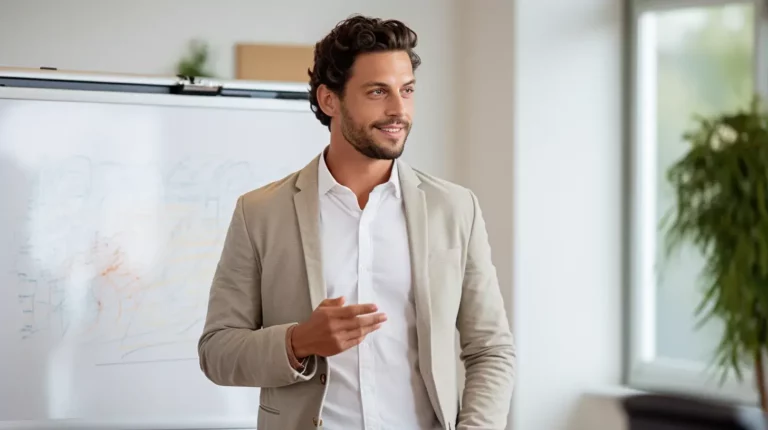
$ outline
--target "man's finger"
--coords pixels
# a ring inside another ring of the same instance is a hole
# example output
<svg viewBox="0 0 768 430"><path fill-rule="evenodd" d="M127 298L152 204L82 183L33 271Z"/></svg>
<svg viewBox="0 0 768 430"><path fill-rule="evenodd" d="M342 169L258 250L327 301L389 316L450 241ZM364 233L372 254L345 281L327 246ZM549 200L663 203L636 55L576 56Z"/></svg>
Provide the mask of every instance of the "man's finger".
<svg viewBox="0 0 768 430"><path fill-rule="evenodd" d="M361 304L357 305L350 305L345 307L338 310L337 316L341 318L352 318L361 315L369 314L377 311L378 309L375 304Z"/></svg>
<svg viewBox="0 0 768 430"><path fill-rule="evenodd" d="M346 341L350 341L354 340L358 343L364 339L367 335L374 331L378 330L382 326L381 322L376 324L368 325L346 331L343 337Z"/></svg>
<svg viewBox="0 0 768 430"><path fill-rule="evenodd" d="M343 296L340 296L340 297L324 299L318 306L319 307L338 307L343 306L345 300Z"/></svg>
<svg viewBox="0 0 768 430"><path fill-rule="evenodd" d="M346 319L339 325L342 330L352 330L377 324L381 324L387 320L387 317L385 313L376 313L374 314L369 314L356 317L357 318Z"/></svg>
<svg viewBox="0 0 768 430"><path fill-rule="evenodd" d="M342 347L342 351L345 351L351 348L360 344L364 338L365 337L355 337L345 340L341 346Z"/></svg>

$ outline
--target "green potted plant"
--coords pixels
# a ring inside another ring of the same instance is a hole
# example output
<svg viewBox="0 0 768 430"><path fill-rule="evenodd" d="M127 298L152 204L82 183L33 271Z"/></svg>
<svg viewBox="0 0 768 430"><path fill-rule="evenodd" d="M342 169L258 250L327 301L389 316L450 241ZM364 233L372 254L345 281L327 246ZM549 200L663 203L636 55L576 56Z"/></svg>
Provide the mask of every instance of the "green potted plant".
<svg viewBox="0 0 768 430"><path fill-rule="evenodd" d="M683 136L691 147L666 173L676 195L676 203L663 222L668 254L685 244L694 246L704 258L705 265L701 274L704 288L702 299L696 311L702 322L718 317L724 328L713 362L723 371L723 379L731 370L743 381L743 366L753 367L761 410L768 413L768 397L763 367L768 344L768 115L756 97L748 108L709 117L698 117L696 128Z"/></svg>
<svg viewBox="0 0 768 430"><path fill-rule="evenodd" d="M189 51L186 56L179 60L176 65L176 74L181 76L196 77L215 77L209 69L208 63L210 54L208 44L200 40L192 40L189 45Z"/></svg>

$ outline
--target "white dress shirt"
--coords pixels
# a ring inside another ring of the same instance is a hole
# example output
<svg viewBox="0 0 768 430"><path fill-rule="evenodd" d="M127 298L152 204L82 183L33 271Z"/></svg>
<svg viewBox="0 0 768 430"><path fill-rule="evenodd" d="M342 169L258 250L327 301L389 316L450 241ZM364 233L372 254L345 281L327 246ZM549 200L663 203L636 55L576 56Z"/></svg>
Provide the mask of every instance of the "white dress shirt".
<svg viewBox="0 0 768 430"><path fill-rule="evenodd" d="M363 343L328 359L330 369L322 414L323 428L327 430L432 430L441 428L431 405L419 368L417 348L416 321L408 240L397 169L395 162L389 181L376 187L371 193L365 208L361 210L354 193L334 179L327 167L323 156L319 157L318 184L324 278L329 298L344 297L346 304L374 303L388 318L380 329L368 335Z"/></svg>

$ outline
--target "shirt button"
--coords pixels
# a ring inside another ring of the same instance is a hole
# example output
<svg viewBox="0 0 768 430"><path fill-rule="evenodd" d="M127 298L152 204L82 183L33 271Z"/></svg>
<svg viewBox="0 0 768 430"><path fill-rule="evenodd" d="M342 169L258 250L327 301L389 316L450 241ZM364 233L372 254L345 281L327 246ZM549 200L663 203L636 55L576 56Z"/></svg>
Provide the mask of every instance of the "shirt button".
<svg viewBox="0 0 768 430"><path fill-rule="evenodd" d="M324 373L320 375L320 381L322 385L325 385L326 383L326 374Z"/></svg>

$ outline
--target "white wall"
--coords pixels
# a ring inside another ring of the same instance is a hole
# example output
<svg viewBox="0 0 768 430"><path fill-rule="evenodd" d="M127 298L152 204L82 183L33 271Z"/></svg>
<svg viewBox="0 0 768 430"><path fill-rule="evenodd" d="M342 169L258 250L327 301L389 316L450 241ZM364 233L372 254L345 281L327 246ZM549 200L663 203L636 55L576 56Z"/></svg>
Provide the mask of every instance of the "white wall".
<svg viewBox="0 0 768 430"><path fill-rule="evenodd" d="M459 92L457 167L459 180L476 190L486 215L496 264L516 336L518 351L518 377L510 423L513 430L624 429L623 413L616 400L620 390L603 389L621 384L621 159L622 155L621 104L622 11L617 0L519 0L512 1L458 2L462 25L458 72Z"/></svg>
<svg viewBox="0 0 768 430"><path fill-rule="evenodd" d="M512 20L513 1L484 1L481 8L478 2L458 1L458 14L461 18L457 46L460 53L457 57L458 87L456 170L459 181L474 190L481 204L489 233L493 255L508 312L512 312L512 220L514 129L514 38Z"/></svg>
<svg viewBox="0 0 768 430"><path fill-rule="evenodd" d="M451 179L453 172L454 124L454 63L455 51L447 40L452 40L455 9L451 0L389 0L385 2L352 0L317 1L299 0L190 0L186 1L156 0L71 0L61 1L39 0L0 0L0 66L33 67L49 66L61 69L146 74L175 75L175 63L186 53L187 44L191 39L200 38L210 42L213 57L211 63L216 76L229 79L234 77L234 45L239 42L293 43L314 44L338 22L354 12L401 20L418 31L420 38L418 53L422 56L423 65L419 72L419 100L417 115L405 158L427 171Z"/></svg>
<svg viewBox="0 0 768 430"><path fill-rule="evenodd" d="M621 377L622 331L621 225L622 87L622 2L614 0L518 0L514 18L515 39L514 170L514 318L519 347L519 376L514 418L515 430L606 428L593 408L583 408L582 394L595 387L618 385Z"/></svg>

